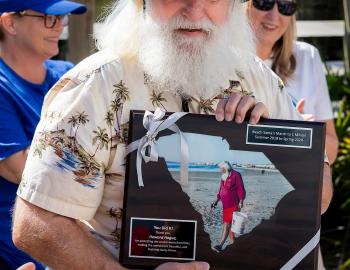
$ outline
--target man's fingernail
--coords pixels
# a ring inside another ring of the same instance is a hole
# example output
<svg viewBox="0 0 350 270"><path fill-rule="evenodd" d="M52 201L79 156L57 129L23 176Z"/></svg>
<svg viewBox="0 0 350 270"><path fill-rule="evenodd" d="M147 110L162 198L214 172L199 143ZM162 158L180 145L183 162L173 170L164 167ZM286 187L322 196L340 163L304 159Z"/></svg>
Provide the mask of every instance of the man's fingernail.
<svg viewBox="0 0 350 270"><path fill-rule="evenodd" d="M257 119L254 117L252 117L249 122L249 123L253 125L257 124Z"/></svg>
<svg viewBox="0 0 350 270"><path fill-rule="evenodd" d="M219 121L223 121L224 119L223 114L221 113L217 113L216 116L216 120Z"/></svg>
<svg viewBox="0 0 350 270"><path fill-rule="evenodd" d="M225 120L229 122L233 120L233 115L232 115L228 113L226 114L225 115Z"/></svg>
<svg viewBox="0 0 350 270"><path fill-rule="evenodd" d="M199 268L201 270L209 270L210 269L210 265L208 263L204 262L198 262Z"/></svg>
<svg viewBox="0 0 350 270"><path fill-rule="evenodd" d="M241 123L242 122L242 118L240 116L236 116L235 120L237 124L238 123Z"/></svg>

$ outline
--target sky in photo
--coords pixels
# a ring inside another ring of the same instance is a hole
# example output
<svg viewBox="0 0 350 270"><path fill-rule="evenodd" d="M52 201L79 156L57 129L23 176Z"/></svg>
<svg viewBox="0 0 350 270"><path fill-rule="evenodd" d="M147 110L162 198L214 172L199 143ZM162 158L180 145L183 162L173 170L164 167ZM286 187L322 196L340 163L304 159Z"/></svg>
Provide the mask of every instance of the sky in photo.
<svg viewBox="0 0 350 270"><path fill-rule="evenodd" d="M184 133L189 149L189 159L190 163L219 163L225 160L232 162L230 163L249 164L257 164L272 165L271 161L261 152L252 152L246 151L230 150L228 142L223 138L216 136L210 136L201 134L189 133ZM174 134L168 136L160 137L157 143L158 152L160 157L164 157L168 161L180 162L180 138L178 134Z"/></svg>

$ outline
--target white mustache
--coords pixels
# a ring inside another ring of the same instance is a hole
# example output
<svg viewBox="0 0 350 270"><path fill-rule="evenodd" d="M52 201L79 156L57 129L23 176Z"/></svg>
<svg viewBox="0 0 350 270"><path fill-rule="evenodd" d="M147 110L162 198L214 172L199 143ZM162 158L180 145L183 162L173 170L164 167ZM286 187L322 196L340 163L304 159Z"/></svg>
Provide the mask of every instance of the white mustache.
<svg viewBox="0 0 350 270"><path fill-rule="evenodd" d="M177 16L166 24L164 27L171 31L177 30L180 29L187 29L191 30L195 29L198 30L198 29L208 33L212 33L213 31L217 30L218 27L207 19L204 19L198 22L192 22L181 16Z"/></svg>

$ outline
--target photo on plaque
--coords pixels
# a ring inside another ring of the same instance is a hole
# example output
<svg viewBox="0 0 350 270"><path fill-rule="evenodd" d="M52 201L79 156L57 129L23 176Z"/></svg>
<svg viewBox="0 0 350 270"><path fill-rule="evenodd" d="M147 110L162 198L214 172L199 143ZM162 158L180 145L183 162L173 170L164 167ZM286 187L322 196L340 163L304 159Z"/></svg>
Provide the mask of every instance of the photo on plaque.
<svg viewBox="0 0 350 270"><path fill-rule="evenodd" d="M196 260L209 262L212 269L317 269L317 246L319 239L320 217L320 206L323 170L325 132L323 123L279 120L263 120L257 126L245 122L239 125L232 122L217 122L214 116L184 114L169 123L165 120L175 116L170 113L161 118L149 113L147 123L144 111L131 111L129 141L133 146L127 158L126 181L120 262L126 266L133 268L153 268L162 263L171 261L186 262Z"/></svg>
<svg viewBox="0 0 350 270"><path fill-rule="evenodd" d="M267 157L262 152L230 150L228 142L221 137L190 133L185 133L186 139L191 148L189 155L188 184L181 188L187 194L194 209L201 214L206 231L210 236L212 248L217 251L214 246L220 245L224 223L232 223L227 240L219 249L225 249L226 245L234 244L234 239L251 231L264 220L268 219L272 216L279 201L288 193L295 189ZM159 156L165 159L168 169L174 180L180 183L180 151L178 146L178 134L161 137L158 141ZM218 204L214 205L216 200L220 200Z"/></svg>

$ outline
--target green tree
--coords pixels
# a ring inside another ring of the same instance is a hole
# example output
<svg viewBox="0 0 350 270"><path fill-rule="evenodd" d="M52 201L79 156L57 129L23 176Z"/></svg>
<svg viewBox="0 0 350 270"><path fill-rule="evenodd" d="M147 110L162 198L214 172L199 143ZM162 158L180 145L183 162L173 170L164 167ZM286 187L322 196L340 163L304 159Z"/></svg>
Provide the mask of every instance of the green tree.
<svg viewBox="0 0 350 270"><path fill-rule="evenodd" d="M337 103L339 107L335 121L335 126L340 144L338 156L332 167L332 175L334 186L334 193L331 205L327 211L322 217L322 230L321 245L324 257L324 262L327 269L334 269L343 270L350 269L350 247L349 243L350 239L350 105L349 101L350 95L349 89L350 85L349 75L328 74L327 79L331 97L333 101Z"/></svg>

